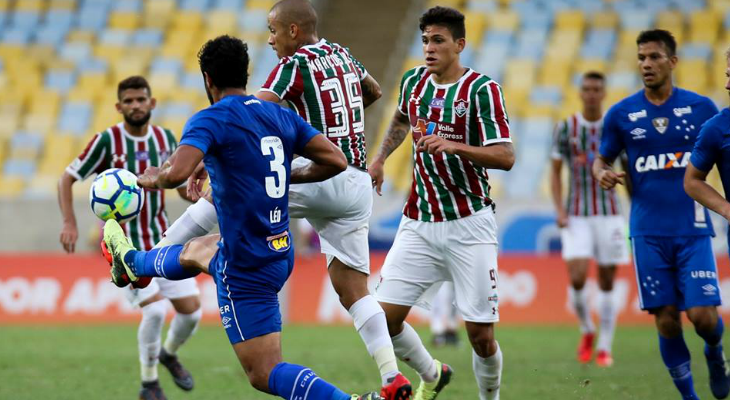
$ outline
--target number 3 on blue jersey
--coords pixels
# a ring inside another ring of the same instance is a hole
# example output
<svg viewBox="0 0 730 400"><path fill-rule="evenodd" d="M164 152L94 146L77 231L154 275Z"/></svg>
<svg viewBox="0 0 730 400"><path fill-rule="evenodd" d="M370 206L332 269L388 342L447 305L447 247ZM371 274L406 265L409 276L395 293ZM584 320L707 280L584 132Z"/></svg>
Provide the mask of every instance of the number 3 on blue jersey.
<svg viewBox="0 0 730 400"><path fill-rule="evenodd" d="M284 196L286 187L286 169L283 164L285 159L283 148L283 144L280 138L275 136L266 136L261 139L261 151L264 156L268 156L273 154L274 158L270 162L271 171L276 173L277 177L269 176L265 178L265 185L267 195L272 198L280 198Z"/></svg>

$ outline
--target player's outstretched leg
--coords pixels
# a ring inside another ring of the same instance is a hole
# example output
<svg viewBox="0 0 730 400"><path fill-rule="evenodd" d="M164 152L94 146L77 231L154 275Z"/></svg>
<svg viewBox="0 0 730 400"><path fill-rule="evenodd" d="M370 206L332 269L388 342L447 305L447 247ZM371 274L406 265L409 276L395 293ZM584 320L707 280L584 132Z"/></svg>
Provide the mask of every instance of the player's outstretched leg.
<svg viewBox="0 0 730 400"><path fill-rule="evenodd" d="M730 393L730 377L728 377L728 369L726 359L723 351L722 340L724 329L724 324L723 319L719 316L715 307L695 307L687 310L687 314L689 318L694 324L697 334L704 339L705 343L704 353L709 371L710 381L710 387L714 397L718 399L725 399Z"/></svg>
<svg viewBox="0 0 730 400"><path fill-rule="evenodd" d="M268 385L270 393L285 399L310 399L355 400L382 400L382 398L375 393L371 392L363 395L350 395L345 393L333 385L320 378L310 369L306 367L282 362L276 365L270 373Z"/></svg>
<svg viewBox="0 0 730 400"><path fill-rule="evenodd" d="M348 266L335 257L329 264L329 273L334 287L340 298L341 303L353 318L353 322L370 355L376 362L380 371L382 388L380 395L386 400L406 400L410 398L412 391L410 381L399 372L392 342L388 332L388 328L385 314L381 306L369 292L367 286L367 275Z"/></svg>
<svg viewBox="0 0 730 400"><path fill-rule="evenodd" d="M683 337L680 314L675 306L665 306L653 310L658 330L659 347L662 359L676 387L682 396L682 400L695 400L699 398L694 389L693 379L690 366L691 362L691 356Z"/></svg>

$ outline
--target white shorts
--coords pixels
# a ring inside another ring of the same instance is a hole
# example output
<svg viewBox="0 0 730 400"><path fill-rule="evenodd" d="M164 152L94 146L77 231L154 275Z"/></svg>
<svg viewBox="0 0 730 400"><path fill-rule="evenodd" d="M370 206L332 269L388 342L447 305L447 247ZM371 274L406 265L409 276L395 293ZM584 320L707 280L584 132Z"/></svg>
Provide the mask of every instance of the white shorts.
<svg viewBox="0 0 730 400"><path fill-rule="evenodd" d="M403 217L400 224L392 247L388 253L381 272L381 280L376 290L376 298L381 302L407 306L420 305L430 309L430 301L445 280L454 282L455 303L465 321L487 323L499 321L498 296L498 278L497 257L498 247L494 214L490 207L471 216L452 221L440 222L424 222Z"/></svg>
<svg viewBox="0 0 730 400"><path fill-rule="evenodd" d="M627 243L624 219L619 215L614 216L592 216L588 217L578 216L569 216L567 227L561 229L562 254L563 260L594 258L599 266L609 266L629 263L629 252Z"/></svg>
<svg viewBox="0 0 730 400"><path fill-rule="evenodd" d="M154 277L148 286L142 289L136 289L129 285L123 289L128 300L134 307L138 307L143 302L151 298L159 292L163 297L171 300L199 295L200 293L196 280L192 278L176 281L169 280L162 278Z"/></svg>
<svg viewBox="0 0 730 400"><path fill-rule="evenodd" d="M289 217L294 218L304 218L309 222L320 237L321 250L327 257L327 266L335 257L351 268L369 275L369 247L368 242L369 220L372 210L372 183L368 173L349 165L346 170L332 178L321 182L289 185ZM300 156L292 162L292 169L306 165L312 161Z"/></svg>

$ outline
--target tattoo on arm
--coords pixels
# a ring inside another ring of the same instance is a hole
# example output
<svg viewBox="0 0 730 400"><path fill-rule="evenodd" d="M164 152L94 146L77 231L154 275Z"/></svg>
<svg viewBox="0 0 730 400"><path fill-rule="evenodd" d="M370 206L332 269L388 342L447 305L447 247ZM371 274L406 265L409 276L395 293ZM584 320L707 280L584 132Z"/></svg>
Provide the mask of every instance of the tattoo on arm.
<svg viewBox="0 0 730 400"><path fill-rule="evenodd" d="M407 117L403 115L397 110L393 118L387 132L380 149L380 157L387 158L404 140L409 131L410 126L409 126Z"/></svg>
<svg viewBox="0 0 730 400"><path fill-rule="evenodd" d="M363 105L366 108L372 104L382 96L381 88L375 79L370 76L368 76L360 82L362 91Z"/></svg>

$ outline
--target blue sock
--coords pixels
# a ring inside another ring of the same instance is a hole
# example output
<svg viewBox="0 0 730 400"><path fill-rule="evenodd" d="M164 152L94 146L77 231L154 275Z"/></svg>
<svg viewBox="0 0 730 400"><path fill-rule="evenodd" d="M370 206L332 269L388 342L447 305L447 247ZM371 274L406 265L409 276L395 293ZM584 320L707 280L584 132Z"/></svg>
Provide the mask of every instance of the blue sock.
<svg viewBox="0 0 730 400"><path fill-rule="evenodd" d="M183 249L184 245L172 245L153 249L149 251L130 251L124 256L124 260L136 276L155 277L163 277L170 280L181 280L193 277L199 274L199 271L189 271L183 268L179 260L179 256Z"/></svg>
<svg viewBox="0 0 730 400"><path fill-rule="evenodd" d="M343 392L331 384L320 378L309 368L293 364L283 363L278 363L270 373L269 382L269 390L272 394L285 399L317 400L321 399L330 400L350 400L351 396Z"/></svg>
<svg viewBox="0 0 730 400"><path fill-rule="evenodd" d="M662 358L673 380L675 385L684 399L688 400L693 399L698 399L698 395L695 393L690 365L690 354L682 335L672 338L665 338L659 334L659 347Z"/></svg>
<svg viewBox="0 0 730 400"><path fill-rule="evenodd" d="M723 349L721 340L724 330L724 323L721 316L718 316L718 320L716 325L714 329L710 332L701 332L698 330L696 330L697 334L705 340L705 355L709 358L720 358L722 354Z"/></svg>

